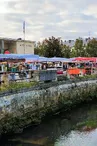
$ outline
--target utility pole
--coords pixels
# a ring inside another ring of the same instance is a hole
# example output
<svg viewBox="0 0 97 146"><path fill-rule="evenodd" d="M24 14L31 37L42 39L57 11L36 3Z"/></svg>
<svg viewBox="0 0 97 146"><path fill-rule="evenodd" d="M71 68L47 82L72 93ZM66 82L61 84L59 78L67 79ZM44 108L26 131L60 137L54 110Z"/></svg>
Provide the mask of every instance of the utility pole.
<svg viewBox="0 0 97 146"><path fill-rule="evenodd" d="M24 41L24 55L25 53L25 20L23 23L23 29Z"/></svg>
<svg viewBox="0 0 97 146"><path fill-rule="evenodd" d="M4 40L1 40L1 54L5 53L4 52Z"/></svg>

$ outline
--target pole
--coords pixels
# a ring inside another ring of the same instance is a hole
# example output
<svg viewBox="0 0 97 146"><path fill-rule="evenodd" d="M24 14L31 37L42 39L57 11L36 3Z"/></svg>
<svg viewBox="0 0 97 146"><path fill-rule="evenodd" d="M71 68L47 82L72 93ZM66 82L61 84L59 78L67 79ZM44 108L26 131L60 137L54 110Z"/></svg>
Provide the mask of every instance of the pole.
<svg viewBox="0 0 97 146"><path fill-rule="evenodd" d="M4 52L4 40L2 40L1 43L2 43L1 54L5 53Z"/></svg>
<svg viewBox="0 0 97 146"><path fill-rule="evenodd" d="M91 32L89 30L89 39L91 36Z"/></svg>
<svg viewBox="0 0 97 146"><path fill-rule="evenodd" d="M23 23L23 28L24 40L24 55L25 53L25 20Z"/></svg>
<svg viewBox="0 0 97 146"><path fill-rule="evenodd" d="M24 34L24 55L25 53L25 32Z"/></svg>

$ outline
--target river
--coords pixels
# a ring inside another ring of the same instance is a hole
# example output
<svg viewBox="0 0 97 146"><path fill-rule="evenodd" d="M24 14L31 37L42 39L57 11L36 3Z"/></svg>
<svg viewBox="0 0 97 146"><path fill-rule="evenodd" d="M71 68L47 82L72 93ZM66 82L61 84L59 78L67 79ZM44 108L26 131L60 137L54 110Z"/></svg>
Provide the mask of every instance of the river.
<svg viewBox="0 0 97 146"><path fill-rule="evenodd" d="M0 146L96 146L97 144L97 123L95 122L94 126L93 123L93 121L96 121L97 121L97 104L93 104L95 103L91 104L86 104L82 106L82 105L76 108L71 110L72 111L63 112L59 115L58 115L51 117L50 117L45 120L39 125L34 127L30 127L24 130L25 131L21 134L12 136L5 138L5 137L0 140ZM92 128L89 124L89 121L92 121L92 122L91 122L93 127ZM85 124L88 123L88 126Z"/></svg>

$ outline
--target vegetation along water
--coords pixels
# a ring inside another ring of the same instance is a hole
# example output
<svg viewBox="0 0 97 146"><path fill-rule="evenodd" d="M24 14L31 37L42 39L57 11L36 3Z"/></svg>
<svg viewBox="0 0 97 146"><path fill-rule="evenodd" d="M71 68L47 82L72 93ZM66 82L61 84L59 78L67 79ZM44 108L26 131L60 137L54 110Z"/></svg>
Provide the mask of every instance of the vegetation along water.
<svg viewBox="0 0 97 146"><path fill-rule="evenodd" d="M52 117L46 118L40 125L33 127L35 128L32 127L25 129L23 133L18 135L10 136L5 137L0 140L0 146L83 146L96 146L97 142L97 101L93 103L87 103L79 106L75 108L70 111L63 111L60 115L56 115Z"/></svg>

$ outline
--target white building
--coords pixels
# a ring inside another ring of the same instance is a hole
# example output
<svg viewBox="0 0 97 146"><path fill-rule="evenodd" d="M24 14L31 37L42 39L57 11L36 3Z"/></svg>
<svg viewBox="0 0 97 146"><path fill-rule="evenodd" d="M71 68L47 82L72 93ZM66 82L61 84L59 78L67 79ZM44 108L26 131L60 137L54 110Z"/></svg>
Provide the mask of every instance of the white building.
<svg viewBox="0 0 97 146"><path fill-rule="evenodd" d="M76 40L66 40L65 39L64 44L72 48L73 47L74 47ZM80 39L84 40L83 41L83 45L87 45L88 43L92 38L83 38L85 39L81 38L77 38ZM97 41L97 38L95 38L96 39Z"/></svg>
<svg viewBox="0 0 97 146"><path fill-rule="evenodd" d="M10 53L21 54L34 54L35 41L33 41L25 40L25 41L21 39L14 39L4 38L0 38L0 53L4 53L5 51L9 51Z"/></svg>

